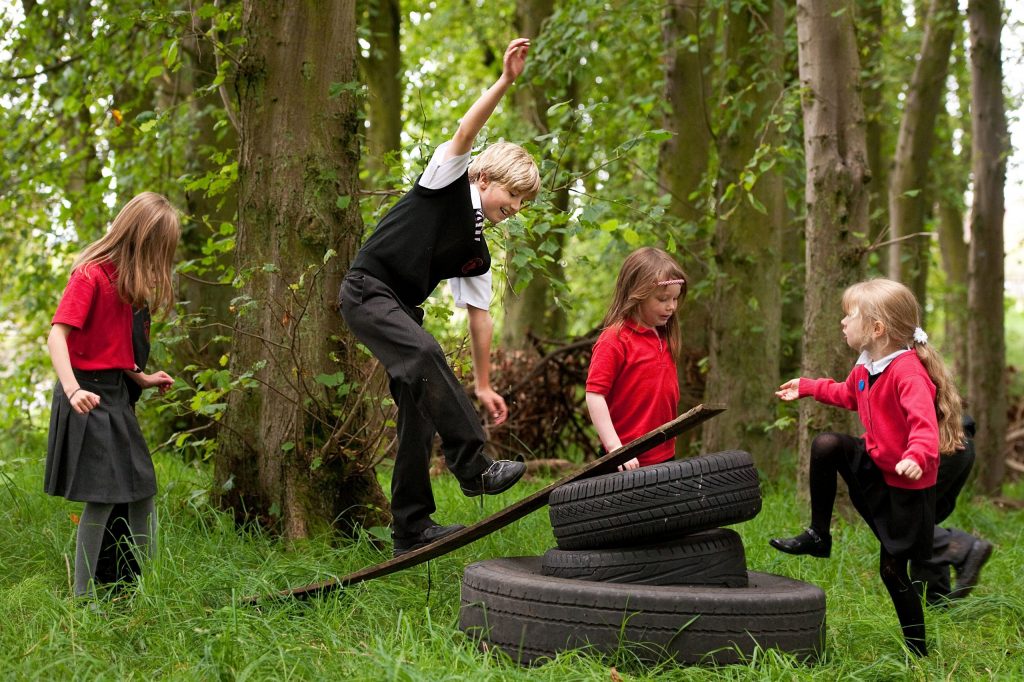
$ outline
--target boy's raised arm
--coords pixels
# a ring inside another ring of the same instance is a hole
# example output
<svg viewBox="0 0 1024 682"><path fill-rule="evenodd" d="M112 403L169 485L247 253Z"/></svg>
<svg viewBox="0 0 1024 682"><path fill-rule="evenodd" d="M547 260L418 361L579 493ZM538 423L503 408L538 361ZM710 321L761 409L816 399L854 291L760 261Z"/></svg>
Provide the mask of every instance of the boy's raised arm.
<svg viewBox="0 0 1024 682"><path fill-rule="evenodd" d="M530 43L527 38L517 38L510 42L504 55L502 75L470 108L463 117L447 149L446 159L461 155L470 151L476 137L508 89L523 71Z"/></svg>

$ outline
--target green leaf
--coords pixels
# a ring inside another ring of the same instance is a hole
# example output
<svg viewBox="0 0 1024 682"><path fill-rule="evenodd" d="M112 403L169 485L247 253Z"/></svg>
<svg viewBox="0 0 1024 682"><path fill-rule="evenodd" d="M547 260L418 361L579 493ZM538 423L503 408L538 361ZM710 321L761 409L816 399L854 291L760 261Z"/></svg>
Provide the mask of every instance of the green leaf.
<svg viewBox="0 0 1024 682"><path fill-rule="evenodd" d="M316 382L329 387L334 387L342 384L345 380L345 374L342 370L333 374L320 374L315 377Z"/></svg>
<svg viewBox="0 0 1024 682"><path fill-rule="evenodd" d="M159 76L163 74L164 68L162 65L153 65L147 72L143 79L143 82L146 83Z"/></svg>

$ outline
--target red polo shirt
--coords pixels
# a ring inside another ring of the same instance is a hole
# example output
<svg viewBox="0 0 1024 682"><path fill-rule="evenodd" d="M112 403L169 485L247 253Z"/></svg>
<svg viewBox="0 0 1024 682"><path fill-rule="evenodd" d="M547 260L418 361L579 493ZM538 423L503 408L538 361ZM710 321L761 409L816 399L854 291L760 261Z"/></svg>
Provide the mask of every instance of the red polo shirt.
<svg viewBox="0 0 1024 682"><path fill-rule="evenodd" d="M623 445L675 418L679 400L679 389L676 368L666 340L654 329L643 327L628 319L620 326L612 326L603 331L595 344L586 384L586 391L605 396L611 420ZM674 438L638 456L640 465L656 464L671 459L674 455Z"/></svg>
<svg viewBox="0 0 1024 682"><path fill-rule="evenodd" d="M90 264L77 268L71 275L51 323L69 325L72 329L67 339L72 368L81 370L134 369L135 365L132 344L132 306L121 299L116 290L117 272L113 263Z"/></svg>

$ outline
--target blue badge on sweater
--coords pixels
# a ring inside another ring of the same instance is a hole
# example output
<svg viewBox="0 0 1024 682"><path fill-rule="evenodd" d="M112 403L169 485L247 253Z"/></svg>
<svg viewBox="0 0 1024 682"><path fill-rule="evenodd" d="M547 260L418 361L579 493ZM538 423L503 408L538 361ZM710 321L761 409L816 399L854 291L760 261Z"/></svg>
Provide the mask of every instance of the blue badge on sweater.
<svg viewBox="0 0 1024 682"><path fill-rule="evenodd" d="M858 390L860 391L864 391L865 385L864 379L860 379L858 383Z"/></svg>

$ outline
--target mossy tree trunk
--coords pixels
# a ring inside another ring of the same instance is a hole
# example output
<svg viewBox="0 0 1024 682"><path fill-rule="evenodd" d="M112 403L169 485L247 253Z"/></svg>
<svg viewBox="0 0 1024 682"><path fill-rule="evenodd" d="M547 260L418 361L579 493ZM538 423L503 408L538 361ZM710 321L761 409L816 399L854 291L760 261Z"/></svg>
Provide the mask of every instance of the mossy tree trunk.
<svg viewBox="0 0 1024 682"><path fill-rule="evenodd" d="M993 495L999 494L1005 475L1007 390L1004 370L1006 362L1004 310L1004 187L1009 146L1004 100L1000 40L1002 10L1000 0L971 0L968 5L971 50L972 154L973 196L969 258L969 306L968 341L970 360L968 378L969 408L977 423L975 446L977 453L977 476L983 491Z"/></svg>
<svg viewBox="0 0 1024 682"><path fill-rule="evenodd" d="M340 280L359 243L363 229L355 197L358 171L358 113L352 93L356 79L356 21L354 1L330 3L287 3L247 0L242 8L246 48L238 69L237 86L240 94L239 221L236 261L242 283L229 362L233 375L250 375L246 388L231 392L215 459L216 497L239 517L269 522L287 538L300 538L330 526L377 525L387 522L386 501L375 479L365 431L371 402L360 400L361 379L368 375L367 360L342 324L336 303Z"/></svg>
<svg viewBox="0 0 1024 682"><path fill-rule="evenodd" d="M782 90L784 53L783 42L785 11L781 2L772 1L760 12L752 6L734 7L725 20L725 58L733 67L724 85L725 95L737 99L739 118L718 139L720 213L714 242L718 270L714 289L707 401L728 405L728 411L704 424L704 449L712 451L741 447L753 453L761 469L774 473L776 448L767 426L775 421L777 401L773 394L779 383L781 294L780 285L782 232L785 215L783 177L776 167L761 173L759 155L770 159L780 135L773 118ZM753 188L745 189L745 172L758 174Z"/></svg>
<svg viewBox="0 0 1024 682"><path fill-rule="evenodd" d="M860 93L860 67L849 3L843 0L799 0L797 8L798 55L800 79L804 90L803 109L806 174L806 283L802 372L803 376L846 378L852 357L839 330L841 291L859 279L868 225L869 196L866 185L869 173L865 139L865 124ZM805 490L811 439L824 430L847 430L836 410L807 399L800 401L799 490Z"/></svg>

